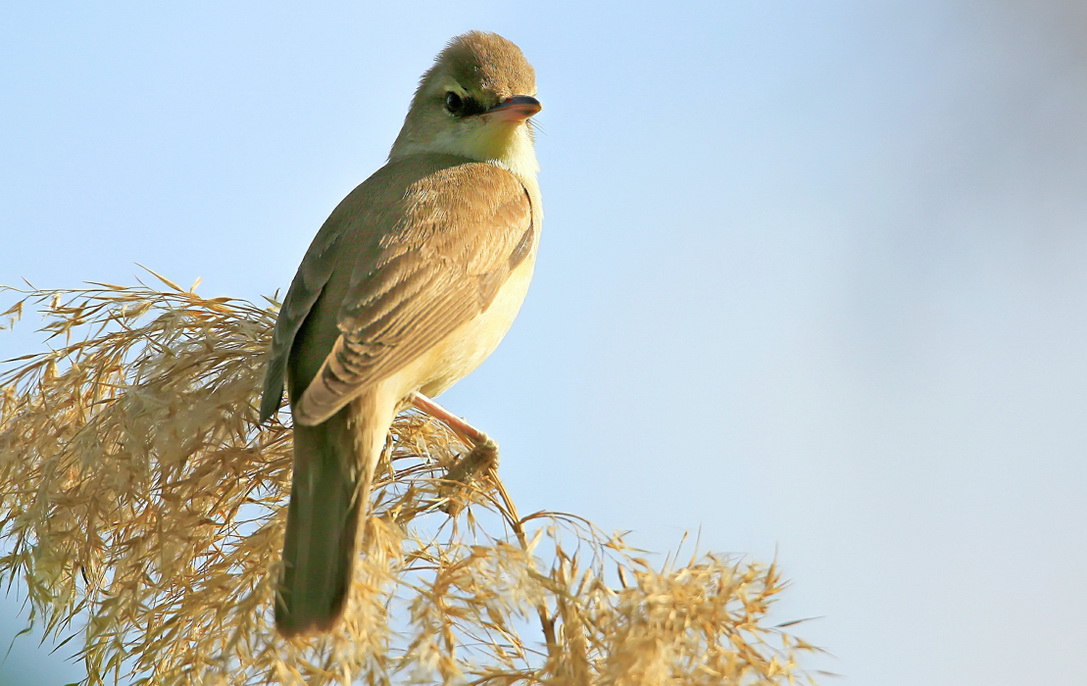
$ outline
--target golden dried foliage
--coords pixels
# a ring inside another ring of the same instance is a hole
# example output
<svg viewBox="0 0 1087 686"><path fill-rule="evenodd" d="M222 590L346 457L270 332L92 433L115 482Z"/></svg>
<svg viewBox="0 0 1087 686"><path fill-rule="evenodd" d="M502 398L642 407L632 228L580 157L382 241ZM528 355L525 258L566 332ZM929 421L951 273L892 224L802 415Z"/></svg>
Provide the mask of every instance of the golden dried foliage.
<svg viewBox="0 0 1087 686"><path fill-rule="evenodd" d="M76 291L13 291L19 299L5 314L14 321L27 302L40 308L53 349L9 361L0 381L0 580L25 584L30 615L54 640L76 640L89 683L180 684L462 683L467 684L739 684L811 682L794 658L813 647L767 623L767 609L784 584L775 567L707 555L655 568L615 535L608 536L578 517L552 512L521 517L493 471L468 485L466 506L454 518L442 513L451 492L440 480L464 449L444 427L416 413L398 417L382 469L345 620L331 636L286 641L275 634L271 613L291 467L289 414L257 427L255 406L275 309L229 299L205 299L162 278L167 287L95 285Z"/></svg>

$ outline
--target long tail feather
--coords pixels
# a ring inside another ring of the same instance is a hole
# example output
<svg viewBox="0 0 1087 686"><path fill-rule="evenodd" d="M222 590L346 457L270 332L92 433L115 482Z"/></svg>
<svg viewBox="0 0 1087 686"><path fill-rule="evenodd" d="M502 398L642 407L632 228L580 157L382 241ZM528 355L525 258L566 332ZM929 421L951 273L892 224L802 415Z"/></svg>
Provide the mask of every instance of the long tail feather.
<svg viewBox="0 0 1087 686"><path fill-rule="evenodd" d="M294 426L294 471L283 555L283 562L275 608L276 629L284 636L330 631L342 615L347 599L358 549L358 529L361 516L367 509L373 471L385 441L389 423L357 399L317 426Z"/></svg>

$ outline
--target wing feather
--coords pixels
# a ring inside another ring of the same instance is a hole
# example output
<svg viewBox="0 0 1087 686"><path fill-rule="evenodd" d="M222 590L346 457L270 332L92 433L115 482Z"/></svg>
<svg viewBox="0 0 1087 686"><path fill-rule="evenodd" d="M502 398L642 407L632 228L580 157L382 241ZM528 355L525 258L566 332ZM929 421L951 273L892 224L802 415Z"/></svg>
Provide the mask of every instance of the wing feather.
<svg viewBox="0 0 1087 686"><path fill-rule="evenodd" d="M285 297L273 330L270 354L264 381L260 411L260 422L265 422L280 406L282 399L285 373L290 351L299 330L323 291L331 276L336 258L336 246L343 233L343 224L329 221L325 223L309 247Z"/></svg>
<svg viewBox="0 0 1087 686"><path fill-rule="evenodd" d="M320 423L372 383L398 371L463 324L485 311L510 273L529 253L535 240L530 196L516 175L493 165L427 155L442 161L413 175L403 173L377 190L385 201L366 188L370 181L357 188L351 208L335 212L310 249L289 292L276 327L262 411L278 405L287 353L302 329L301 339L336 335L316 371L292 371L292 387L305 391L293 399L295 420L305 424ZM336 332L311 332L307 316L316 322L324 308L335 308Z"/></svg>

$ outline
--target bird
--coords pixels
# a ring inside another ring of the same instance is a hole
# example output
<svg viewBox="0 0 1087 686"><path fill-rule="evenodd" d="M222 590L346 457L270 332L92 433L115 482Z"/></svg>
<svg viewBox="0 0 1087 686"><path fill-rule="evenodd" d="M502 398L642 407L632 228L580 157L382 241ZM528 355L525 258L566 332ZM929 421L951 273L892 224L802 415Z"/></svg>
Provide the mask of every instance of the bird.
<svg viewBox="0 0 1087 686"><path fill-rule="evenodd" d="M286 385L293 425L293 473L274 612L277 631L286 638L331 632L342 618L359 549L360 520L368 511L372 481L395 415L411 404L432 410L432 399L477 367L496 347L516 317L531 280L540 235L542 210L531 117L540 111L533 68L517 45L496 33L473 31L452 38L422 77L385 164L345 197L333 211L313 239L284 298L273 331L260 408L262 424L279 410Z"/></svg>

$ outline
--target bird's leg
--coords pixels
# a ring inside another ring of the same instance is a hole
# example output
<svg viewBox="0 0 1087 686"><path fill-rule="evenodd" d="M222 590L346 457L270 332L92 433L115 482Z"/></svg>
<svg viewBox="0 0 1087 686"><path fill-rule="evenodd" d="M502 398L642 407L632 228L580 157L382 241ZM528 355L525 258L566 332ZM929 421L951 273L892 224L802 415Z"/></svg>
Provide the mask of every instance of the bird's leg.
<svg viewBox="0 0 1087 686"><path fill-rule="evenodd" d="M423 394L416 392L412 394L410 401L413 406L446 425L450 429L468 445L474 447L490 441L489 437L483 432L467 423L464 419L455 415Z"/></svg>
<svg viewBox="0 0 1087 686"><path fill-rule="evenodd" d="M498 461L498 445L483 432L469 424L462 418L455 415L421 393L415 392L410 399L412 405L449 427L465 444L471 446L471 451L450 468L443 479L450 486L442 488L442 494L447 502L440 508L448 514L456 515L463 506L463 498L465 487L481 473L495 469Z"/></svg>

